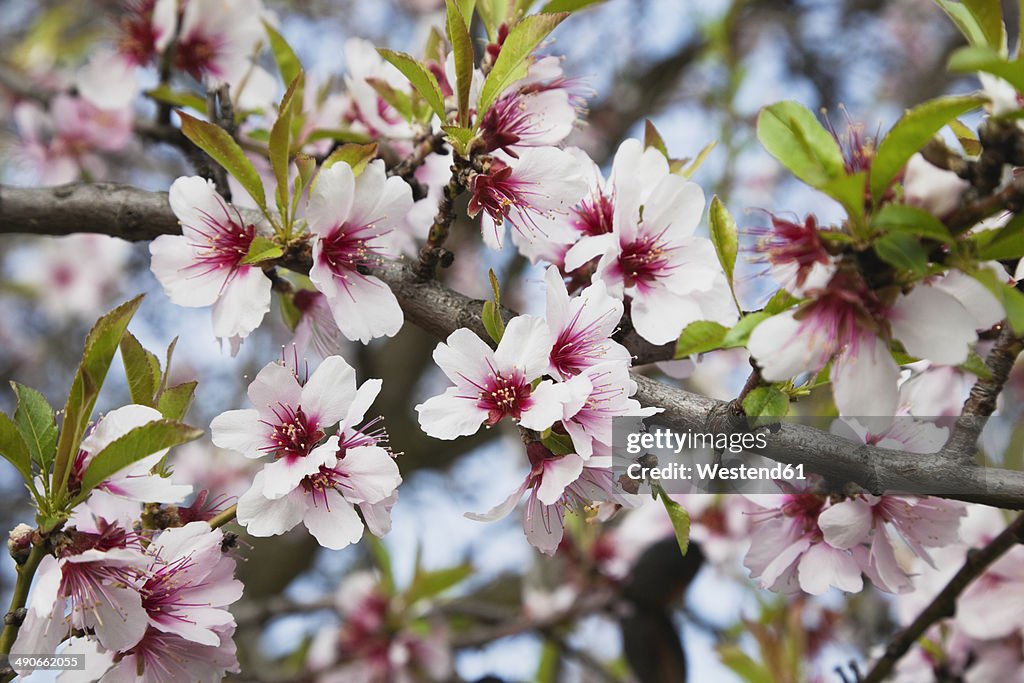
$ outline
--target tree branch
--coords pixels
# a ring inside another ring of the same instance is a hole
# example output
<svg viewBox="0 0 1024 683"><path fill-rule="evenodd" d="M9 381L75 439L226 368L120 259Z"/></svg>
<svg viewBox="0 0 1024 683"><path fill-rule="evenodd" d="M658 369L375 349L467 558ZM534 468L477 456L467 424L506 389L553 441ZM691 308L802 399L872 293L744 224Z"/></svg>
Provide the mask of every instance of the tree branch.
<svg viewBox="0 0 1024 683"><path fill-rule="evenodd" d="M841 438L801 424L776 424L761 454L785 464L804 464L807 470L834 479L851 481L876 494L885 491L925 491L947 498L1024 510L1024 472L970 466L948 458L895 451L866 445L857 446ZM138 241L181 232L164 194L111 184L94 184L35 189L0 186L0 234L25 233L41 235L64 235L80 232L95 232ZM457 328L466 327L486 339L481 313L483 302L460 294L433 280L424 281L408 264L384 260L375 266L373 273L390 286L409 321L438 338L444 338ZM719 425L731 414L726 403L662 384L634 373L639 388L636 397L643 405L663 407L660 421L673 429L703 431ZM308 250L287 256L289 266L309 270ZM507 320L516 313L504 308L502 314Z"/></svg>

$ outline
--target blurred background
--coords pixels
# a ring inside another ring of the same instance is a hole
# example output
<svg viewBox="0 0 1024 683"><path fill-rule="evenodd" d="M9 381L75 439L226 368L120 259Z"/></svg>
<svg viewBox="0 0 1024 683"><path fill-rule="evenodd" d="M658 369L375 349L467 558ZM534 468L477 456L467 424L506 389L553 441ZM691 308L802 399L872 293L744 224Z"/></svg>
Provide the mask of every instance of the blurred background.
<svg viewBox="0 0 1024 683"><path fill-rule="evenodd" d="M310 664L332 638L355 638L338 623L353 623L373 607L351 595L369 595L387 554L398 586L409 586L416 571L455 570L446 598L427 598L386 625L389 640L349 644L355 653L408 634L405 657L422 660L411 680L630 680L626 660L672 662L681 636L691 681L737 681L747 656L760 663L771 651L797 657L797 680L845 680L834 669L859 659L892 628L886 601L871 589L857 596L791 601L756 589L741 564L748 521L743 501L684 499L694 519L694 540L704 548L680 559L673 545L658 544L672 532L660 507L648 507L574 532L574 542L551 561L527 545L517 514L491 525L466 520L463 512L487 510L523 479L529 466L515 430L493 429L451 443L429 439L417 427L413 405L440 390L443 379L429 356L437 340L408 324L396 338L339 349L362 378L385 377L384 389L372 412L383 416L404 477L392 530L374 556L366 542L337 552L319 549L301 527L288 536L240 546L247 595L236 611L243 681L308 680ZM694 179L711 195L720 195L745 230L767 224L766 210L784 215L815 213L823 224L839 214L826 200L791 181L757 144L753 125L760 106L793 98L826 115L841 134L851 124L871 135L890 126L904 108L944 92L974 90L972 78L958 83L945 70L946 58L963 40L931 0L734 0L607 0L559 26L543 52L564 56L563 67L587 96L587 115L568 143L582 147L606 169L622 139L642 136L645 118L654 121L675 157L693 157L712 140L718 143ZM209 311L172 307L149 270L147 246L96 238L4 237L0 241L0 376L37 388L55 405L62 404L87 330L98 315L139 292L148 294L131 329L158 356L177 337L172 366L174 380L199 379L199 392L188 421L203 428L221 411L244 406L247 382L293 338L276 310L233 358L212 336ZM79 66L96 46L114 42L126 5L115 1L1 0L0 10L0 180L17 186L46 183L46 168L33 147L32 123L15 117L16 107ZM317 81L340 83L346 67L342 45L351 37L418 54L431 26L443 24L442 4L432 0L265 0L283 33ZM449 285L476 298L488 296L487 267L494 268L503 284L503 303L527 313L543 311L542 273L510 248L500 253L477 253L476 228L463 218L452 234L458 260L445 274ZM177 175L192 173L187 159L175 147L135 139L84 171L84 176L164 191ZM720 399L734 397L750 369L743 351L645 368L645 372ZM178 449L174 470L202 487L236 496L247 487L248 461L218 451L205 439ZM0 476L0 529L30 518L25 496L13 476ZM766 289L755 265L741 265L740 293L746 308L756 308ZM97 408L107 410L128 401L122 376L114 371ZM617 613L623 602L655 605L647 616ZM431 657L451 662L453 674L425 674ZM12 410L13 392L1 387L0 410ZM0 594L10 590L11 564L4 562ZM615 596L593 606L582 599L605 592ZM1006 3L1011 26L1016 24L1017 3ZM519 628L527 616L545 629Z"/></svg>

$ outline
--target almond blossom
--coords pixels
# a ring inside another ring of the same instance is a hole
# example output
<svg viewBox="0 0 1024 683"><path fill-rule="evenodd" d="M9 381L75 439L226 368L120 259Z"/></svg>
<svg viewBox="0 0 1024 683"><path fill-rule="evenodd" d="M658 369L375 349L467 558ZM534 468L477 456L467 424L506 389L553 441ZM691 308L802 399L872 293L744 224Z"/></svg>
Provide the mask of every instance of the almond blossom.
<svg viewBox="0 0 1024 683"><path fill-rule="evenodd" d="M613 177L613 233L577 243L565 256L565 269L571 272L599 256L594 278L603 279L612 295L630 298L632 323L641 337L657 345L674 341L689 323L699 320L710 320L730 326L739 317L729 294L728 285L710 240L694 235L703 213L704 195L700 187L670 172L667 160L657 150L651 149L638 153L639 141L619 151L625 157L639 157L635 164L650 164L654 171L643 176L617 175Z"/></svg>
<svg viewBox="0 0 1024 683"><path fill-rule="evenodd" d="M368 343L372 338L395 335L402 326L404 318L397 300L387 285L367 272L375 260L385 255L386 240L382 239L389 231L401 229L412 204L410 187L399 177L387 178L383 160L374 160L357 178L348 164L338 163L319 173L310 199L307 218L314 238L310 278L314 285L326 298L338 328L347 339Z"/></svg>
<svg viewBox="0 0 1024 683"><path fill-rule="evenodd" d="M350 111L347 116L354 129L364 131L374 138L386 138L394 140L406 140L412 138L413 132L408 122L387 102L381 97L373 86L374 81L381 82L398 91L408 90L408 82L398 69L383 59L371 42L358 38L349 38L343 48L347 73L345 81L350 101Z"/></svg>
<svg viewBox="0 0 1024 683"><path fill-rule="evenodd" d="M542 431L562 417L564 405L575 401L581 404L589 392L588 383L556 383L544 379L534 386L534 381L540 379L547 370L554 337L544 320L533 316L519 316L510 321L496 350L492 350L485 342L467 328L458 329L436 348L433 355L434 361L454 384L442 394L431 398L416 407L421 428L429 435L440 439L452 439L476 433L482 424L493 426L507 416L526 428Z"/></svg>
<svg viewBox="0 0 1024 683"><path fill-rule="evenodd" d="M499 153L492 158L488 172L475 174L471 181L471 196L468 211L471 218L481 214L481 226L484 243L493 250L502 248L506 220L526 240L545 237L544 219L560 213L565 214L581 199L586 191L586 183L580 172L576 157L568 152L552 147L525 148L516 159Z"/></svg>
<svg viewBox="0 0 1024 683"><path fill-rule="evenodd" d="M637 391L637 384L630 376L627 365L610 362L589 367L568 383L585 382L590 391L582 403L566 403L561 425L571 438L577 453L586 460L599 451L601 455L610 455L613 441L613 418L626 416L647 417L659 413L663 409L654 407L642 408L639 402L631 397Z"/></svg>
<svg viewBox="0 0 1024 683"><path fill-rule="evenodd" d="M243 263L258 232L257 226L247 222L239 210L225 201L217 192L212 182L197 176L178 178L171 186L169 196L171 207L181 224L182 235L160 235L150 245L151 269L174 304L187 307L213 306L213 333L221 338L245 337L259 326L271 305L271 282L260 267Z"/></svg>
<svg viewBox="0 0 1024 683"><path fill-rule="evenodd" d="M970 344L977 339L975 319L956 298L937 287L922 285L899 297L888 306L855 275L839 271L823 289L812 292L813 299L799 308L768 318L753 330L747 347L761 368L763 377L770 381L786 381L806 372L817 372L831 359L835 359L831 371L834 398L841 415L856 416L861 415L894 416L898 403L897 384L899 369L892 357L887 338L899 339L909 354L943 365L957 365L967 360Z"/></svg>
<svg viewBox="0 0 1024 683"><path fill-rule="evenodd" d="M835 272L834 259L826 249L815 216L807 215L803 223L791 221L772 215L770 219L771 227L767 229L753 229L748 232L758 237L751 262L768 262L768 271L781 286L795 296L802 296L806 290L824 287Z"/></svg>
<svg viewBox="0 0 1024 683"><path fill-rule="evenodd" d="M251 59L257 45L266 36L263 26L264 10L261 0L204 0L181 2L181 22L178 27L174 48L174 66L200 80L206 79L212 85L225 84L238 85L252 68ZM164 22L173 17L158 5L168 0L159 0L153 15L154 21ZM161 37L176 30L173 26L160 24L155 30Z"/></svg>

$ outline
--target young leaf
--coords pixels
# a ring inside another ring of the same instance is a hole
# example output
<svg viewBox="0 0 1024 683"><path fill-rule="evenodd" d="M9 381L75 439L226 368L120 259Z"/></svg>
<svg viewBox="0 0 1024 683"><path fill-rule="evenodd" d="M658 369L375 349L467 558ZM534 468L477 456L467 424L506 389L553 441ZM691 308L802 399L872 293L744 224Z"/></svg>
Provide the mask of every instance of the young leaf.
<svg viewBox="0 0 1024 683"><path fill-rule="evenodd" d="M161 370L158 358L153 354L145 349L142 345L130 332L126 332L121 341L120 346L121 355L127 379L130 396L132 403L153 407L154 398L159 386L161 375Z"/></svg>
<svg viewBox="0 0 1024 683"><path fill-rule="evenodd" d="M821 189L833 179L845 175L845 165L838 142L818 121L814 114L795 101L783 101L762 109L757 119L757 136L764 148L797 177L813 187Z"/></svg>
<svg viewBox="0 0 1024 683"><path fill-rule="evenodd" d="M892 234L902 234L931 239L948 244L953 244L954 240L947 227L938 219L930 213L920 208L904 204L896 204L890 203L884 205L873 217L871 221L871 227Z"/></svg>
<svg viewBox="0 0 1024 683"><path fill-rule="evenodd" d="M983 268L969 274L988 289L1002 304L1007 316L1007 320L1015 334L1024 334L1024 294L1015 287L1008 284L991 270Z"/></svg>
<svg viewBox="0 0 1024 683"><path fill-rule="evenodd" d="M514 82L524 77L528 70L527 59L533 51L569 14L568 13L549 13L527 16L510 31L493 66L484 83L478 107L478 120L482 117L498 97Z"/></svg>
<svg viewBox="0 0 1024 683"><path fill-rule="evenodd" d="M679 359L688 357L692 355L706 352L720 348L728 329L718 323L710 321L696 321L689 324L682 332L676 343L674 358Z"/></svg>
<svg viewBox="0 0 1024 683"><path fill-rule="evenodd" d="M775 315L791 308L794 304L798 302L798 299L794 297L785 289L779 289L764 306L763 311L771 315Z"/></svg>
<svg viewBox="0 0 1024 683"><path fill-rule="evenodd" d="M965 97L958 96L938 98L924 103L910 110L897 122L880 143L871 166L870 188L873 198L877 201L881 198L895 177L914 153L918 152L936 133L951 121L982 104L985 100L977 96Z"/></svg>
<svg viewBox="0 0 1024 683"><path fill-rule="evenodd" d="M754 389L744 398L742 405L747 417L783 417L788 413L789 405L789 399L787 395L775 386L762 386Z"/></svg>
<svg viewBox="0 0 1024 683"><path fill-rule="evenodd" d="M301 70L291 82L279 105L277 118L271 129L268 146L269 157L276 183L275 195L278 210L287 225L291 225L288 213L289 185L288 180L293 128L292 124L296 102L296 93L303 89L304 75Z"/></svg>
<svg viewBox="0 0 1024 683"><path fill-rule="evenodd" d="M265 192L261 178L252 163L238 144L224 129L215 124L195 118L179 111L178 113L181 120L181 129L184 135L206 153L236 179L265 214L267 210Z"/></svg>
<svg viewBox="0 0 1024 683"><path fill-rule="evenodd" d="M952 54L947 65L950 71L969 73L981 71L994 75L1007 81L1019 91L1024 89L1024 60L1019 57L1013 61L1009 61L991 48L980 46L970 46L959 49Z"/></svg>
<svg viewBox="0 0 1024 683"><path fill-rule="evenodd" d="M189 381L166 389L161 393L157 402L157 409L167 420L182 420L193 402L197 381Z"/></svg>
<svg viewBox="0 0 1024 683"><path fill-rule="evenodd" d="M676 539L682 555L686 555L688 549L690 533L690 519L686 510L678 503L671 499L663 489L659 489L659 495L668 515L673 527Z"/></svg>
<svg viewBox="0 0 1024 683"><path fill-rule="evenodd" d="M988 230L979 232L974 239L978 249L978 257L984 260L996 260L1015 259L1024 256L1024 214L1017 214L1003 227L997 230Z"/></svg>
<svg viewBox="0 0 1024 683"><path fill-rule="evenodd" d="M446 25L446 30L452 49L456 75L456 89L458 108L458 120L460 126L468 126L470 102L469 101L473 75L474 55L472 41L467 24L456 0L446 0L447 4ZM481 115L481 109L478 113L478 121Z"/></svg>
<svg viewBox="0 0 1024 683"><path fill-rule="evenodd" d="M685 178L690 179L703 164L710 153L717 145L717 141L713 141L704 146L694 159L685 166L677 170L672 170Z"/></svg>
<svg viewBox="0 0 1024 683"><path fill-rule="evenodd" d="M541 443L556 456L562 456L575 453L575 447L570 436L566 434L560 434L549 429L542 434Z"/></svg>
<svg viewBox="0 0 1024 683"><path fill-rule="evenodd" d="M472 129L465 127L445 125L442 128L446 135L446 139L452 146L457 154L461 156L466 156L471 142L474 137L474 133Z"/></svg>
<svg viewBox="0 0 1024 683"><path fill-rule="evenodd" d="M714 196L710 205L709 214L710 233L719 261L723 268L730 287L733 287L733 278L738 249L738 231L734 220L728 210L717 196Z"/></svg>
<svg viewBox="0 0 1024 683"><path fill-rule="evenodd" d="M388 104L406 121L412 121L414 117L413 102L412 98L408 93L398 90L393 87L385 80L376 78L369 78L365 80L377 92L378 96Z"/></svg>
<svg viewBox="0 0 1024 683"><path fill-rule="evenodd" d="M0 455L12 464L27 482L32 481L31 458L28 446L14 422L5 413L0 413Z"/></svg>
<svg viewBox="0 0 1024 683"><path fill-rule="evenodd" d="M397 68L409 81L413 87L430 107L442 122L446 122L446 114L444 104L444 99L435 75L421 63L411 56L405 53L379 48L378 53L387 61Z"/></svg>
<svg viewBox="0 0 1024 683"><path fill-rule="evenodd" d="M473 12L475 11L476 0L456 0L458 4L460 13L465 23L467 30L471 28Z"/></svg>
<svg viewBox="0 0 1024 683"><path fill-rule="evenodd" d="M66 484L72 458L77 452L100 389L129 322L141 303L142 295L121 305L99 319L87 336L81 362L76 372L63 413L63 420L60 432L53 472L53 486L50 492L60 497Z"/></svg>
<svg viewBox="0 0 1024 683"><path fill-rule="evenodd" d="M908 270L917 275L922 276L927 273L928 256L917 237L903 233L890 233L875 241L873 246L876 253L883 261L900 270Z"/></svg>
<svg viewBox="0 0 1024 683"><path fill-rule="evenodd" d="M644 149L655 147L667 159L669 159L669 153L665 142L653 123L648 118L645 122Z"/></svg>
<svg viewBox="0 0 1024 683"><path fill-rule="evenodd" d="M963 0L959 2L948 0L936 0L937 4L943 9L965 37L972 45L985 46L997 51L1005 51L1006 36L1003 21L1001 4L999 0Z"/></svg>
<svg viewBox="0 0 1024 683"><path fill-rule="evenodd" d="M411 605L420 600L434 598L460 583L473 574L473 567L468 562L452 567L435 570L426 570L418 569L413 578L405 595L405 604Z"/></svg>
<svg viewBox="0 0 1024 683"><path fill-rule="evenodd" d="M242 259L241 263L245 265L257 264L269 260L277 258L283 255L283 251L281 247L270 239L257 235L252 241L246 256Z"/></svg>
<svg viewBox="0 0 1024 683"><path fill-rule="evenodd" d="M587 7L605 1L603 0L550 0L541 9L541 13L568 12L574 12Z"/></svg>
<svg viewBox="0 0 1024 683"><path fill-rule="evenodd" d="M358 176L370 161L376 157L378 148L377 143L363 144L348 143L336 148L323 162L321 167L324 171L339 162L344 162L352 168L354 175Z"/></svg>
<svg viewBox="0 0 1024 683"><path fill-rule="evenodd" d="M766 319L772 317L772 313L765 311L760 311L745 315L728 331L722 341L722 348L729 348L744 347L755 327Z"/></svg>
<svg viewBox="0 0 1024 683"><path fill-rule="evenodd" d="M47 472L54 458L57 442L57 430L53 411L46 399L38 391L11 381L17 400L14 421L26 445L32 458L39 466L42 471Z"/></svg>
<svg viewBox="0 0 1024 683"><path fill-rule="evenodd" d="M206 107L206 100L201 96L193 92L181 91L174 91L168 84L162 84L151 90L145 91L144 94L157 102L177 107L185 107L193 109L197 111L205 111Z"/></svg>
<svg viewBox="0 0 1024 683"><path fill-rule="evenodd" d="M489 40L493 42L497 39L497 34L499 26L508 19L510 5L509 0L478 0L476 4L476 10L482 21L487 32Z"/></svg>
<svg viewBox="0 0 1024 683"><path fill-rule="evenodd" d="M495 344L500 343L504 333L505 325L500 313L500 287L496 276L493 270L489 270L489 279L494 296L494 300L484 302L482 314L482 318L485 329Z"/></svg>
<svg viewBox="0 0 1024 683"><path fill-rule="evenodd" d="M94 456L84 474L78 499L83 500L91 490L117 472L154 453L198 438L202 435L202 431L176 421L166 420L156 420L132 429L111 443Z"/></svg>
<svg viewBox="0 0 1024 683"><path fill-rule="evenodd" d="M272 52L283 82L291 84L302 70L302 64L291 47L282 35L268 22L262 21L268 36Z"/></svg>

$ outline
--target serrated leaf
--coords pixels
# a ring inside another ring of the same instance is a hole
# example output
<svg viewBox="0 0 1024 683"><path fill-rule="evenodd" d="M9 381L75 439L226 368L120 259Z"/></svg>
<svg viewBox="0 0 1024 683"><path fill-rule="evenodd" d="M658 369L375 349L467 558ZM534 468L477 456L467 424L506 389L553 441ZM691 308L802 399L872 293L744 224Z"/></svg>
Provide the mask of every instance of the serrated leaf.
<svg viewBox="0 0 1024 683"><path fill-rule="evenodd" d="M394 66L405 76L416 91L420 95L442 122L446 122L446 113L444 105L444 99L437 80L434 74L416 59L407 53L380 48L378 52L383 58Z"/></svg>
<svg viewBox="0 0 1024 683"><path fill-rule="evenodd" d="M766 311L761 311L748 314L742 317L726 334L722 341L722 348L730 348L745 347L754 328L766 319L774 315Z"/></svg>
<svg viewBox="0 0 1024 683"><path fill-rule="evenodd" d="M198 382L190 381L170 387L162 391L157 402L157 409L166 419L179 421L184 418L192 404Z"/></svg>
<svg viewBox="0 0 1024 683"><path fill-rule="evenodd" d="M365 168L367 164L377 156L378 147L376 143L362 144L349 143L337 147L324 161L321 166L321 170L325 170L337 163L342 162L348 164L352 169L354 175L358 176Z"/></svg>
<svg viewBox="0 0 1024 683"><path fill-rule="evenodd" d="M821 189L831 180L845 175L844 161L838 142L819 122L813 113L795 101L783 101L762 109L757 119L757 136L764 148L797 177L813 187Z"/></svg>
<svg viewBox="0 0 1024 683"><path fill-rule="evenodd" d="M872 196L878 202L896 176L914 153L918 152L935 134L952 120L981 105L986 100L975 96L967 97L957 96L937 98L924 103L906 112L882 140L879 145L871 166L870 185Z"/></svg>
<svg viewBox="0 0 1024 683"><path fill-rule="evenodd" d="M686 555L688 550L690 531L690 519L688 513L681 505L670 498L664 490L660 490L660 497L665 508L673 527L674 533L682 555Z"/></svg>
<svg viewBox="0 0 1024 683"><path fill-rule="evenodd" d="M84 499L91 490L119 471L159 451L199 438L203 431L172 420L156 420L130 430L109 444L92 458L82 478L81 490L76 498Z"/></svg>
<svg viewBox="0 0 1024 683"><path fill-rule="evenodd" d="M420 570L416 572L405 595L405 603L411 605L420 600L433 598L461 583L472 575L474 570L472 565L466 563L457 566L435 570Z"/></svg>
<svg viewBox="0 0 1024 683"><path fill-rule="evenodd" d="M543 13L566 12L574 12L605 1L606 0L551 0L544 5L540 11Z"/></svg>
<svg viewBox="0 0 1024 683"><path fill-rule="evenodd" d="M717 195L712 200L709 211L709 218L710 236L720 263L723 267L730 289L733 285L733 278L738 249L738 233L736 223L728 210Z"/></svg>
<svg viewBox="0 0 1024 683"><path fill-rule="evenodd" d="M524 77L527 72L527 59L533 51L569 14L568 13L547 13L527 16L510 31L493 66L484 83L478 107L478 120L482 118L490 107L512 83Z"/></svg>
<svg viewBox="0 0 1024 683"><path fill-rule="evenodd" d="M303 69L300 61L284 37L270 24L264 20L263 24L269 39L271 49L281 77L284 83L292 83Z"/></svg>
<svg viewBox="0 0 1024 683"><path fill-rule="evenodd" d="M504 333L505 325L500 315L498 307L491 301L485 301L483 305L482 314L482 320L484 327L488 334L495 344L500 343Z"/></svg>
<svg viewBox="0 0 1024 683"><path fill-rule="evenodd" d="M17 405L14 416L14 421L29 451L31 457L39 466L42 471L47 472L55 456L58 435L53 411L46 399L38 391L15 382L10 382L17 398Z"/></svg>
<svg viewBox="0 0 1024 683"><path fill-rule="evenodd" d="M871 226L886 233L897 233L935 240L947 244L951 244L955 241L948 229L940 220L927 211L920 208L904 204L894 204L890 203L885 205L872 217Z"/></svg>
<svg viewBox="0 0 1024 683"><path fill-rule="evenodd" d="M928 265L928 257L927 253L920 243L919 239L911 235L903 233L890 233L876 240L873 245L874 251L885 262L897 269L910 271L916 275L922 276L927 273Z"/></svg>
<svg viewBox="0 0 1024 683"><path fill-rule="evenodd" d="M283 249L272 240L257 234L252 241L246 256L242 259L241 264L246 265L251 265L256 264L277 258L283 255Z"/></svg>
<svg viewBox="0 0 1024 683"><path fill-rule="evenodd" d="M458 121L460 126L468 126L470 104L469 100L472 83L474 63L474 54L472 41L466 21L456 0L446 0L447 5L446 22L446 30L452 50L456 76L456 90L458 109ZM478 121L483 114L478 111Z"/></svg>
<svg viewBox="0 0 1024 683"><path fill-rule="evenodd" d="M696 321L689 324L682 332L676 343L674 358L679 359L721 348L722 341L729 329L718 323L710 321Z"/></svg>
<svg viewBox="0 0 1024 683"><path fill-rule="evenodd" d="M145 349L139 341L130 332L126 332L122 338L120 345L121 356L127 379L130 396L132 403L153 407L154 403L154 398L159 386L161 377L161 370L159 360L155 355Z"/></svg>
<svg viewBox="0 0 1024 683"><path fill-rule="evenodd" d="M174 90L167 84L162 84L150 90L144 92L145 95L158 102L177 107L187 107L199 111L204 111L206 108L206 99L195 92L179 91Z"/></svg>
<svg viewBox="0 0 1024 683"><path fill-rule="evenodd" d="M286 221L286 225L290 225L288 212L289 202L289 186L288 179L292 140L294 109L297 102L297 95L303 87L304 75L301 70L290 83L278 107L278 115L271 129L268 145L269 158L276 183L275 195L279 212Z"/></svg>
<svg viewBox="0 0 1024 683"><path fill-rule="evenodd" d="M744 411L748 417L783 417L788 413L789 405L789 397L775 386L763 386L754 388L742 401Z"/></svg>
<svg viewBox="0 0 1024 683"><path fill-rule="evenodd" d="M28 446L15 423L5 413L0 413L0 454L17 469L26 482L30 482L32 478L31 463L32 458Z"/></svg>
<svg viewBox="0 0 1024 683"><path fill-rule="evenodd" d="M59 498L63 496L72 458L76 455L101 387L129 322L141 303L142 295L121 305L99 319L86 337L82 360L75 374L63 412L63 418L54 465L51 493Z"/></svg>
<svg viewBox="0 0 1024 683"><path fill-rule="evenodd" d="M218 125L195 118L179 111L182 132L198 147L205 152L239 182L264 213L267 211L266 198L263 184L258 172L235 140L223 129Z"/></svg>

